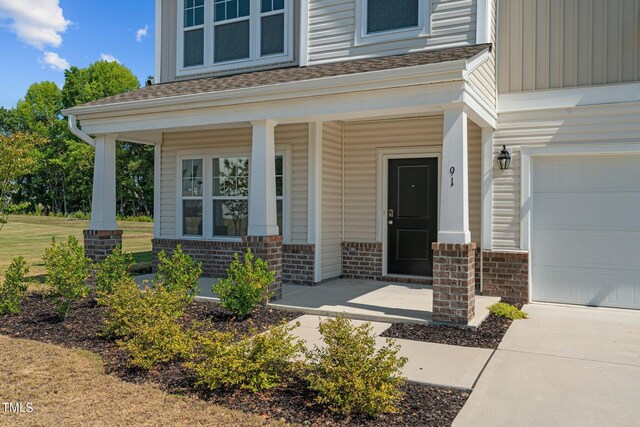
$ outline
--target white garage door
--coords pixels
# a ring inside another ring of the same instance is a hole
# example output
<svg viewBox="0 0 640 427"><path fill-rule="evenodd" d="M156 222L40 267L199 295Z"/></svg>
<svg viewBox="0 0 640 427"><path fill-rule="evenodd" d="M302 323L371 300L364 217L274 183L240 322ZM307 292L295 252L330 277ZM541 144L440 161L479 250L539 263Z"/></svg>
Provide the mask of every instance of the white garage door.
<svg viewBox="0 0 640 427"><path fill-rule="evenodd" d="M606 156L592 157L570 156L565 158L537 158L533 160L532 193L533 197L531 233L532 296L535 301L640 309L640 156Z"/></svg>

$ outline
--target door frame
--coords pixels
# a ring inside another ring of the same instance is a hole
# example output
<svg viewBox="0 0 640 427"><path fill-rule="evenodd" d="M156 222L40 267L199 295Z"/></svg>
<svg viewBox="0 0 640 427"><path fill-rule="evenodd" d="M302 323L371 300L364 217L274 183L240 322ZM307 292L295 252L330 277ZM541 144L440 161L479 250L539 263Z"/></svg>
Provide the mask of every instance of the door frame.
<svg viewBox="0 0 640 427"><path fill-rule="evenodd" d="M556 145L533 145L521 147L521 177L520 200L520 250L528 253L528 285L529 303L533 302L533 287L531 233L532 216L534 212L533 199L533 178L535 159L556 155L561 155L574 157L583 156L613 155L640 154L640 144L636 143L625 144L615 143L608 143L604 141L587 144L576 145L572 144Z"/></svg>
<svg viewBox="0 0 640 427"><path fill-rule="evenodd" d="M440 223L440 193L442 158L442 146L423 146L421 147L381 148L376 149L377 161L377 169L376 174L377 178L376 217L376 241L382 242L382 276L388 276L387 261L388 263L387 250L388 246L387 235L388 188L388 161L395 159L432 158L436 158L438 162L438 231Z"/></svg>

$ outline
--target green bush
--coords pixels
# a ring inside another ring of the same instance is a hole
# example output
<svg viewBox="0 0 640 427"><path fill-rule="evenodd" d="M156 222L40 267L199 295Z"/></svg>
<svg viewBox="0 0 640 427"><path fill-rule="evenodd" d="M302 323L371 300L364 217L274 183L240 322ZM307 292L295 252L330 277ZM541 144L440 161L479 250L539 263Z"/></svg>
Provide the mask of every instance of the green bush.
<svg viewBox="0 0 640 427"><path fill-rule="evenodd" d="M180 244L169 258L163 250L158 254L158 272L154 286L161 284L167 291L180 293L187 303L191 303L197 294L198 280L202 273L202 263L197 263L188 255L184 253Z"/></svg>
<svg viewBox="0 0 640 427"><path fill-rule="evenodd" d="M123 278L130 277L129 271L134 263L134 257L129 253L124 253L121 248L121 245L117 245L109 256L102 262L97 264L95 269L97 290L99 298L112 292L115 284Z"/></svg>
<svg viewBox="0 0 640 427"><path fill-rule="evenodd" d="M227 272L227 277L220 279L214 286L213 291L219 296L222 307L234 314L240 321L260 303L267 300L270 296L268 289L269 285L275 280L275 272L269 271L267 262L259 258L254 261L254 257L250 249L244 255L242 263L237 252L234 256L234 258Z"/></svg>
<svg viewBox="0 0 640 427"><path fill-rule="evenodd" d="M46 249L44 259L47 272L47 283L53 288L52 297L57 312L64 320L71 312L71 306L72 302L88 296L89 290L86 281L89 275L92 264L91 260L84 255L84 251L75 237L69 236L66 243L57 243L53 238L51 247Z"/></svg>
<svg viewBox="0 0 640 427"><path fill-rule="evenodd" d="M115 283L112 292L102 297L102 304L106 306L106 335L119 338L118 345L126 351L130 358L129 362L131 366L146 369L150 369L159 364L187 354L189 347L189 340L178 321L185 309L185 299L180 293L169 291L160 284L150 288L140 291L134 280L129 277L124 277Z"/></svg>
<svg viewBox="0 0 640 427"><path fill-rule="evenodd" d="M299 324L293 325L283 323L262 334L252 331L252 335L239 338L235 333L210 330L203 333L196 333L195 340L195 348L190 361L184 365L194 371L198 383L212 390L223 388L238 388L250 390L254 392L280 386L285 378L293 373L298 365L295 360L301 355L304 348L303 343L295 338L290 332Z"/></svg>
<svg viewBox="0 0 640 427"><path fill-rule="evenodd" d="M527 313L519 309L515 306L504 302L499 302L489 307L489 311L493 314L498 316L507 318L513 320L525 319L528 317Z"/></svg>
<svg viewBox="0 0 640 427"><path fill-rule="evenodd" d="M6 272L4 282L0 287L0 315L7 313L15 314L20 312L20 305L26 294L27 290L27 286L24 282L25 275L28 273L29 269L23 257L16 257L11 263Z"/></svg>
<svg viewBox="0 0 640 427"><path fill-rule="evenodd" d="M399 372L408 360L403 357L398 357L399 346L395 344L393 340L387 339L385 346L376 351L376 342L370 322L356 327L347 319L339 317L321 322L319 329L326 347L322 348L316 347L307 353L309 368L308 380L310 389L317 393L316 402L327 407L332 411L343 414L362 414L373 416L380 413L398 411L395 405L402 395L400 388L404 381Z"/></svg>

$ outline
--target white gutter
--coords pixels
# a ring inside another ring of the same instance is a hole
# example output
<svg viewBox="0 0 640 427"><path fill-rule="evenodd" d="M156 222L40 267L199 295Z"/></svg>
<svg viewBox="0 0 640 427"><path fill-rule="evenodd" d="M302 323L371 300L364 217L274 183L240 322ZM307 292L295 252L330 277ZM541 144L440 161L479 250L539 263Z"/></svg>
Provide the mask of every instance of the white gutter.
<svg viewBox="0 0 640 427"><path fill-rule="evenodd" d="M85 133L80 129L78 128L77 123L76 116L73 114L68 114L68 127L72 134L76 136L87 144L95 148L95 141L92 137Z"/></svg>

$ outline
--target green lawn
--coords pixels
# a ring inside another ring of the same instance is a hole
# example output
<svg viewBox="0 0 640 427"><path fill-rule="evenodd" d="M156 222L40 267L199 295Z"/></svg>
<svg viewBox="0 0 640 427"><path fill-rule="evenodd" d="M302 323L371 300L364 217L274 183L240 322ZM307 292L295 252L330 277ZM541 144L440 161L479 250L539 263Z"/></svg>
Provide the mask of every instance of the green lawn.
<svg viewBox="0 0 640 427"><path fill-rule="evenodd" d="M83 230L88 228L88 221L83 220L48 217L24 216L11 216L8 223L0 232L0 276L2 276L13 258L17 256L23 256L30 266L30 277L42 277L45 272L44 264L42 259L45 248L49 246L53 236L58 240L66 239L70 235L74 235L82 244L83 238ZM137 263L147 263L151 263L151 240L153 236L153 223L144 223L124 221L118 221L118 227L123 230L123 249L134 254Z"/></svg>

